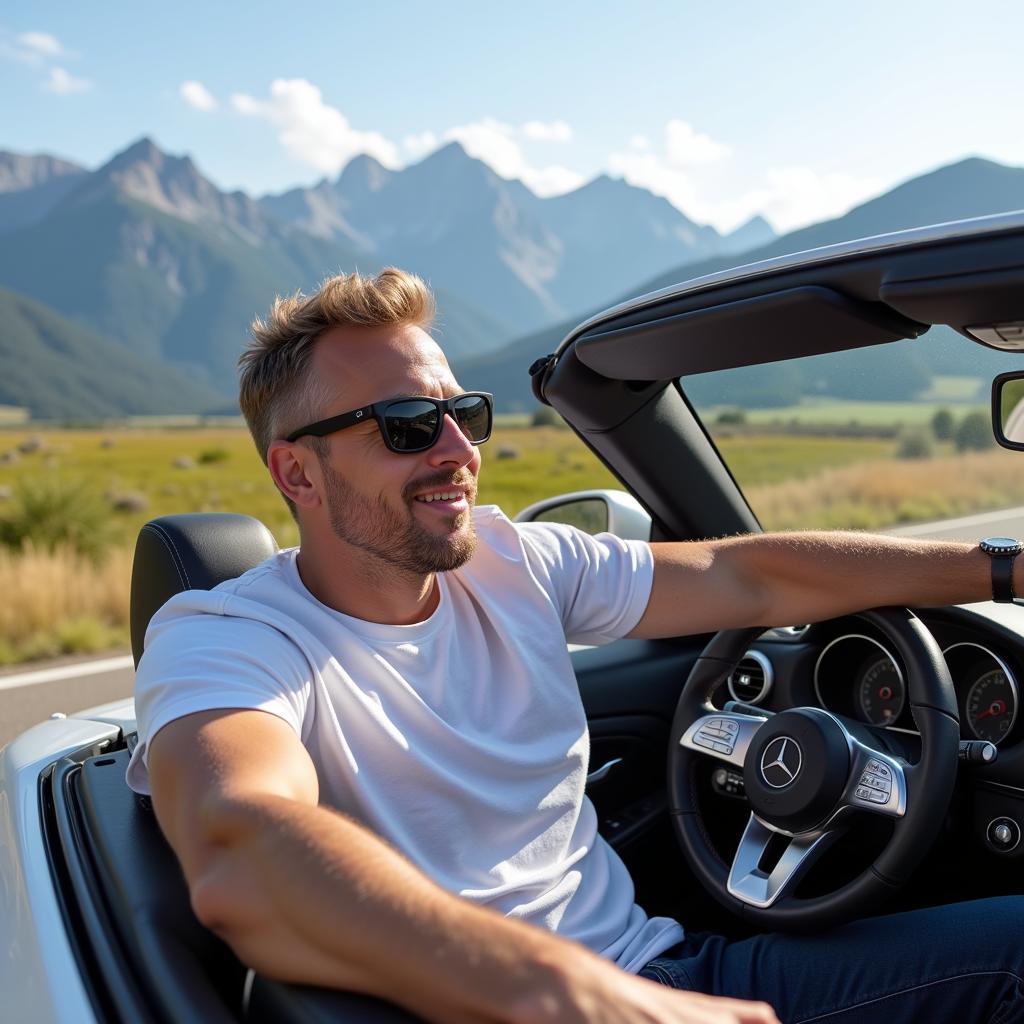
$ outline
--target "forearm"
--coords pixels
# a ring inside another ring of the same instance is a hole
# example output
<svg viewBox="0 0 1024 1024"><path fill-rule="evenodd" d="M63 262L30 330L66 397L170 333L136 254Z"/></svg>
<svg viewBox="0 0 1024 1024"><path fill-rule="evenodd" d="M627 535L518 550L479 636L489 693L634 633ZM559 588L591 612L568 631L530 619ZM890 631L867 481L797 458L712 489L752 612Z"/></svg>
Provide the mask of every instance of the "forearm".
<svg viewBox="0 0 1024 1024"><path fill-rule="evenodd" d="M989 599L992 595L990 559L974 544L912 540L860 533L809 532L801 533L750 535L697 544L656 545L655 580L648 609L634 635L650 637L705 632L717 629L813 622L865 608L886 605L930 606ZM1015 565L1015 590L1024 594L1024 560Z"/></svg>
<svg viewBox="0 0 1024 1024"><path fill-rule="evenodd" d="M598 959L584 949L544 931L475 906L442 890L378 838L356 824L328 810L275 797L220 809L218 822L190 879L196 913L251 967L276 979L352 990L399 1001L418 1014L440 1022L523 1020L521 1001L526 993L548 995L555 1005L565 1004L568 973Z"/></svg>

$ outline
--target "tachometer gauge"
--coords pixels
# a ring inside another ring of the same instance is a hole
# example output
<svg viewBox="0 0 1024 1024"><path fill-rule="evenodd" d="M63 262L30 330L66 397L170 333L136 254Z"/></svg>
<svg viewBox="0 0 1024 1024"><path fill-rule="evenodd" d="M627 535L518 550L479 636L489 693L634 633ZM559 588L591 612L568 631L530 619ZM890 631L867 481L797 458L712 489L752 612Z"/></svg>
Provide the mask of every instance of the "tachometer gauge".
<svg viewBox="0 0 1024 1024"><path fill-rule="evenodd" d="M969 728L978 739L998 744L1009 732L1017 714L1017 701L1015 689L1006 674L1000 667L989 671L977 678L968 691L966 702L966 715Z"/></svg>
<svg viewBox="0 0 1024 1024"><path fill-rule="evenodd" d="M898 670L891 658L886 655L869 661L861 671L858 686L858 703L863 719L873 725L885 726L894 723L903 709L905 698L905 688Z"/></svg>

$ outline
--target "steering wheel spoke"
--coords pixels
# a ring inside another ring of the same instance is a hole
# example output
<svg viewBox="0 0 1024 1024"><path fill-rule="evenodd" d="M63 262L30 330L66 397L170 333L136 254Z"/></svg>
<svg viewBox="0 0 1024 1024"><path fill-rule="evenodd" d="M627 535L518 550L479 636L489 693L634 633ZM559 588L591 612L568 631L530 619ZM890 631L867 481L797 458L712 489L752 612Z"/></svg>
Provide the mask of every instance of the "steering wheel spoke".
<svg viewBox="0 0 1024 1024"><path fill-rule="evenodd" d="M898 759L874 749L854 737L850 737L851 757L851 768L847 786L842 797L842 805L890 817L901 818L907 813L907 766Z"/></svg>
<svg viewBox="0 0 1024 1024"><path fill-rule="evenodd" d="M679 740L680 745L688 749L723 761L742 770L754 736L768 719L739 713L717 712L703 716L692 723Z"/></svg>
<svg viewBox="0 0 1024 1024"><path fill-rule="evenodd" d="M734 857L727 881L727 892L745 904L759 908L770 907L794 887L821 855L842 833L843 829L835 828L808 834L792 836L770 829L752 812ZM780 852L777 847L783 844L784 848Z"/></svg>

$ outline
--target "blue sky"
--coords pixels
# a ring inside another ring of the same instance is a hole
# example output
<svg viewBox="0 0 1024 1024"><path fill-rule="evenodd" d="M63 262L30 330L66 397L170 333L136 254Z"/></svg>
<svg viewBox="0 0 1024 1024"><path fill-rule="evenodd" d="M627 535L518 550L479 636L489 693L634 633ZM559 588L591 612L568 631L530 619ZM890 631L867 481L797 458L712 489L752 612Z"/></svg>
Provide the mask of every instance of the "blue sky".
<svg viewBox="0 0 1024 1024"><path fill-rule="evenodd" d="M506 176L521 178L542 195L567 190L604 171L664 194L692 218L727 230L760 211L782 230L831 216L907 178L972 154L1024 166L1024 84L1017 51L1024 36L1024 5L1017 3L903 2L817 3L522 2L503 5L461 2L365 4L317 2L213 4L184 0L164 5L116 0L99 5L59 2L0 9L0 149L55 153L94 167L144 133L173 153L188 152L219 186L261 194L335 175L354 153L367 150L395 167L413 162L452 137Z"/></svg>

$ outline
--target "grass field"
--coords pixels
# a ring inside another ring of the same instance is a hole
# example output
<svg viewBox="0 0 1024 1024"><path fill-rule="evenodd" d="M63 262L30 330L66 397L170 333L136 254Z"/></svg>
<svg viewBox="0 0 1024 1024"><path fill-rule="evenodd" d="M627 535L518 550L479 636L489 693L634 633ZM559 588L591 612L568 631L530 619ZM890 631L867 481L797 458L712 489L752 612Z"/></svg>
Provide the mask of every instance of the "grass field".
<svg viewBox="0 0 1024 1024"><path fill-rule="evenodd" d="M50 553L38 542L21 553L0 551L0 584L6 596L0 616L0 664L65 652L106 649L127 642L127 598L132 544L141 524L157 515L186 511L228 511L248 513L266 522L282 547L297 542L297 531L243 428L221 426L189 429L124 429L32 432L11 429L0 432L0 527L13 518L24 503L23 485L78 488L75 501L90 497L112 539L106 557L97 563L63 548ZM748 425L731 435L723 430L716 442L765 528L851 528L874 529L1024 503L1024 475L1019 455L997 450L956 455L950 444L934 444L931 459L897 460L898 437L789 435L776 429L759 434ZM478 501L498 504L511 514L546 495L618 484L570 430L551 427L531 428L521 419L501 422L485 449ZM888 422L896 406L870 410L879 422Z"/></svg>
<svg viewBox="0 0 1024 1024"><path fill-rule="evenodd" d="M93 492L123 509L112 513L115 531L122 540L133 540L141 524L155 516L181 511L225 511L249 513L265 522L283 546L297 542L296 528L256 452L246 430L221 427L192 429L139 429L24 432L0 432L0 517L20 481L57 480L78 483L85 481ZM613 478L568 429L498 426L484 450L486 470L481 479L478 501L499 504L511 514L549 494L595 487L616 486Z"/></svg>

